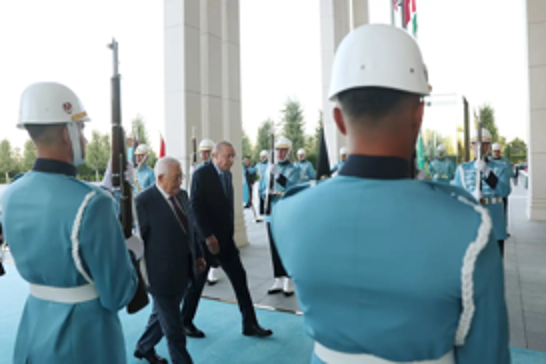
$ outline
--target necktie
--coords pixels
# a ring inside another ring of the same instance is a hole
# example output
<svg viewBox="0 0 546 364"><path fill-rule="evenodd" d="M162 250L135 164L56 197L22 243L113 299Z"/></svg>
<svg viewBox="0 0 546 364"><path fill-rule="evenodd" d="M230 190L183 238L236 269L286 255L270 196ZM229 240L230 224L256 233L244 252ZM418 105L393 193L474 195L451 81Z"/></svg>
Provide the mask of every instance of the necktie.
<svg viewBox="0 0 546 364"><path fill-rule="evenodd" d="M175 196L171 196L169 199L173 207L175 214L177 217L180 223L187 233L189 231L188 228L188 223L186 215L183 212Z"/></svg>

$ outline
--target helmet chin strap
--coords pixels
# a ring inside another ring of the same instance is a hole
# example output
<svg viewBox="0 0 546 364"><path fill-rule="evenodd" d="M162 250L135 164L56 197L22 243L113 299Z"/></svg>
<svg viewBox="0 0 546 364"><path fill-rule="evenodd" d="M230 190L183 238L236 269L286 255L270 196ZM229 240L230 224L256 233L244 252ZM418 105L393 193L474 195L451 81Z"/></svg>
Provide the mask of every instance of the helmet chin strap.
<svg viewBox="0 0 546 364"><path fill-rule="evenodd" d="M85 162L82 149L81 148L81 141L79 128L77 123L72 122L67 124L67 128L70 140L72 145L73 155L73 165L77 166L81 165Z"/></svg>

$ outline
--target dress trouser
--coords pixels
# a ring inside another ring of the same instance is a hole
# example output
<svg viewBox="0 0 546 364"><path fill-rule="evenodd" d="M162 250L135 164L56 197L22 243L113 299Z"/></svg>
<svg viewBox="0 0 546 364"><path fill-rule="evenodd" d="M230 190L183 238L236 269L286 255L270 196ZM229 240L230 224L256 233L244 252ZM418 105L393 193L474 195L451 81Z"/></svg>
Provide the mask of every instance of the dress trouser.
<svg viewBox="0 0 546 364"><path fill-rule="evenodd" d="M499 250L500 248L501 257L504 257L504 245L505 241L503 240L499 240L498 242Z"/></svg>
<svg viewBox="0 0 546 364"><path fill-rule="evenodd" d="M153 309L144 333L138 341L137 348L141 353L149 353L159 343L164 335L166 338L172 364L193 364L193 361L186 348L186 337L183 330L182 321L180 315L180 306L183 296L182 294L176 295L152 295L153 301Z"/></svg>
<svg viewBox="0 0 546 364"><path fill-rule="evenodd" d="M506 221L507 227L508 225L508 217L507 213L508 205L508 198L506 197L503 198L504 210Z"/></svg>
<svg viewBox="0 0 546 364"><path fill-rule="evenodd" d="M243 320L243 327L249 327L257 325L257 319L248 287L246 272L241 262L238 250L235 250L227 252L223 252L213 257L207 250L204 255L208 262L207 255L216 259L228 277L235 292ZM181 313L182 321L185 325L192 323L196 313L198 305L207 277L209 268L207 270L196 277L192 281L182 307Z"/></svg>
<svg viewBox="0 0 546 364"><path fill-rule="evenodd" d="M260 215L264 215L265 213L265 201L264 197L260 194L259 199L260 197L259 210Z"/></svg>
<svg viewBox="0 0 546 364"><path fill-rule="evenodd" d="M289 277L283 265L277 250L273 237L271 233L270 222L266 223L267 227L267 231L270 245L272 261L273 266L274 276L276 278L285 277Z"/></svg>

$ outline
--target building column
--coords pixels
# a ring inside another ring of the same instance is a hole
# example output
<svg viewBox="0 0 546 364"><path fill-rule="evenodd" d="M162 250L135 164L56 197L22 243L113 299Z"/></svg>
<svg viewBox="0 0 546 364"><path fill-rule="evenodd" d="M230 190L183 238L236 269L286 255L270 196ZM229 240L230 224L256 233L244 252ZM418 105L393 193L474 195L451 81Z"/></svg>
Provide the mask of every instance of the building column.
<svg viewBox="0 0 546 364"><path fill-rule="evenodd" d="M529 219L539 221L546 221L546 145L544 141L546 137L546 49L543 44L546 37L546 2L542 0L526 0L527 28L528 62L529 94L529 119L528 138L529 144L528 148L529 176L528 195L527 214Z"/></svg>
<svg viewBox="0 0 546 364"><path fill-rule="evenodd" d="M353 28L369 23L369 15L368 0L321 0L320 8L321 20L321 44L322 66L323 104L323 119L326 141L330 163L331 167L340 159L339 150L341 147L346 145L345 137L339 132L333 118L333 112L334 104L328 98L332 66L336 49L346 34Z"/></svg>
<svg viewBox="0 0 546 364"><path fill-rule="evenodd" d="M180 161L185 172L189 171L192 148L191 139L193 131L198 141L208 137L216 142L226 139L233 143L238 153L232 170L235 207L235 237L238 247L248 244L242 206L242 164L241 160L242 146L241 138L242 128L240 93L239 4L238 0L164 0L165 82L165 131L166 153ZM188 176L183 184L187 188Z"/></svg>
<svg viewBox="0 0 546 364"><path fill-rule="evenodd" d="M240 48L240 21L239 0L221 0L222 14L223 19L222 36L222 83L223 127L222 131L225 139L229 140L235 145L237 153L232 171L233 175L235 210L235 241L239 247L248 244L243 208L242 187L243 187L242 164L242 126L241 93Z"/></svg>
<svg viewBox="0 0 546 364"><path fill-rule="evenodd" d="M164 52L165 134L166 154L179 160L185 173L188 173L190 164L192 127L196 127L196 135L200 135L201 129L200 124L202 110L201 105L201 80L200 10L200 0L164 0ZM187 175L183 185L187 187L188 177Z"/></svg>

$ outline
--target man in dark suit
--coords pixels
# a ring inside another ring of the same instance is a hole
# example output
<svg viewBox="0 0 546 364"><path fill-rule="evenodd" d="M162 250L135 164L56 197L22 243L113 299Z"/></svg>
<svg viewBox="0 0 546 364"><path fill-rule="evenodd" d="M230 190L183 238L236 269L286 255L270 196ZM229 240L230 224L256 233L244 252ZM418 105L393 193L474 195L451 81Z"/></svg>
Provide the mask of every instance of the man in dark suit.
<svg viewBox="0 0 546 364"><path fill-rule="evenodd" d="M146 189L137 196L136 203L141 235L145 245L145 259L149 282L149 291L153 299L153 310L144 333L139 340L134 355L140 359L145 359L150 363L167 364L166 360L157 355L154 348L164 335L167 339L168 347L172 363L189 364L193 362L186 348L186 339L180 314L180 305L192 277L205 270L205 264L200 247L195 242L194 222L186 191L181 190L182 174L179 162L175 158L165 157L158 161L155 168L156 184Z"/></svg>
<svg viewBox="0 0 546 364"><path fill-rule="evenodd" d="M217 260L229 278L236 295L243 320L243 334L247 336L265 337L271 335L272 331L261 327L258 323L247 283L246 273L239 256L239 252L234 240L234 202L231 169L235 156L235 150L232 144L226 141L222 141L215 145L212 162L205 165L193 173L191 188L191 205L194 212L198 232L206 244L206 248ZM200 278L194 281L186 297L182 311L183 321L190 334L192 330L200 332L192 323L203 288L204 279Z"/></svg>

